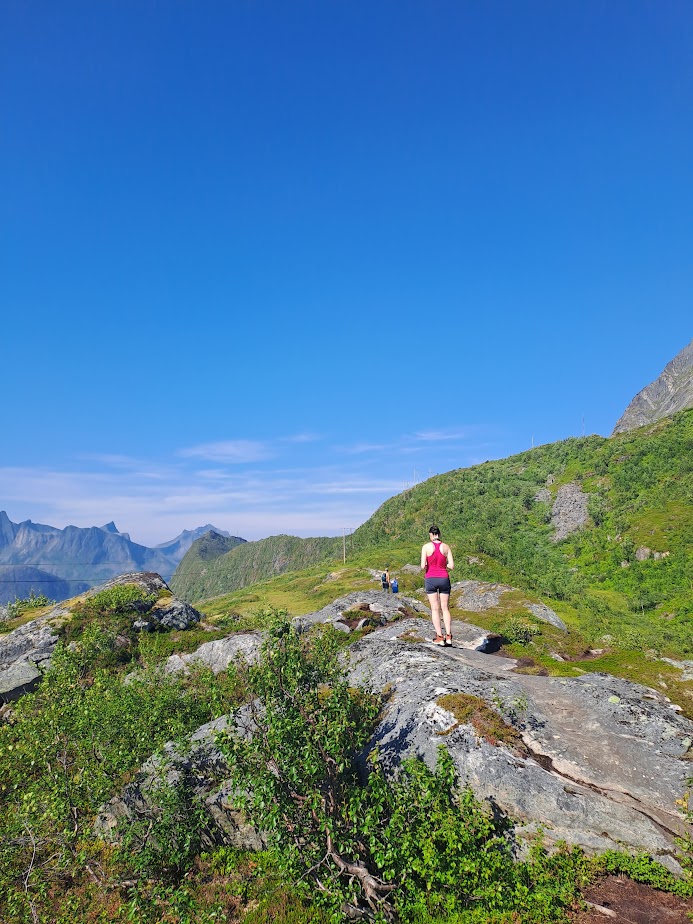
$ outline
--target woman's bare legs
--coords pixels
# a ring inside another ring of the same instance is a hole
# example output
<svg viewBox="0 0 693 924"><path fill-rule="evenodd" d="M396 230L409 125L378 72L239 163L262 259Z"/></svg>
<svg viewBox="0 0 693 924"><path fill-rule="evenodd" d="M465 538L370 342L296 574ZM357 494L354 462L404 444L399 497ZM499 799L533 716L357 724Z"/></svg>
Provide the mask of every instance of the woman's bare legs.
<svg viewBox="0 0 693 924"><path fill-rule="evenodd" d="M443 593L441 592L439 595L446 635L451 636L451 615L449 609L449 594Z"/></svg>
<svg viewBox="0 0 693 924"><path fill-rule="evenodd" d="M440 605L441 599L437 590L436 592L427 595L431 609L432 620L434 629L438 638L443 636L441 625L441 609Z"/></svg>

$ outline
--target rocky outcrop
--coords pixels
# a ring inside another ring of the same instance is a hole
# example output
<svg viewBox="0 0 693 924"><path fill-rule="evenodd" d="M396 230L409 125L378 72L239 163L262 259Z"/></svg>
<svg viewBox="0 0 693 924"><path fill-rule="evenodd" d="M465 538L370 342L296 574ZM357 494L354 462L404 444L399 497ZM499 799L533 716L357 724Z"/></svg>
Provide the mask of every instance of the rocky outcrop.
<svg viewBox="0 0 693 924"><path fill-rule="evenodd" d="M516 819L516 836L530 835L541 823L549 841L565 840L591 851L619 847L646 851L676 870L673 838L684 830L684 822L675 805L685 788L693 739L693 723L681 717L662 694L604 674L586 674L578 678L553 678L511 673L514 662L458 648L440 649L426 643L413 647L407 636L422 629L421 621L412 619L367 635L352 647L353 682L367 681L389 691L387 711L373 739L382 760L392 768L407 754L418 754L433 766L438 743L443 742L452 754L461 778L468 781L476 792ZM439 703L441 696L458 693L474 695L502 714L522 740L522 748L490 745Z"/></svg>
<svg viewBox="0 0 693 924"><path fill-rule="evenodd" d="M226 638L204 643L193 652L181 655L175 654L169 657L164 666L165 673L172 673L188 670L191 665L197 663L209 668L215 674L227 669L229 665L239 657L243 657L246 661L251 662L255 660L259 653L262 639L259 633L240 633Z"/></svg>
<svg viewBox="0 0 693 924"><path fill-rule="evenodd" d="M612 435L629 431L672 415L678 411L693 407L693 339L664 369L658 378L638 393L632 400L614 428Z"/></svg>
<svg viewBox="0 0 693 924"><path fill-rule="evenodd" d="M202 847L208 849L216 845L225 844L246 850L258 850L263 848L263 840L256 830L245 822L242 813L232 807L233 792L224 778L226 763L215 743L215 735L227 727L227 719L221 718L202 726L191 736L190 747L183 749L170 743L165 746L161 755L152 756L142 767L135 780L126 786L122 794L103 806L95 822L95 833L109 842L119 840L119 826L135 819L157 819L161 812L157 796L162 786L183 788L204 806L207 821L202 833Z"/></svg>
<svg viewBox="0 0 693 924"><path fill-rule="evenodd" d="M362 637L348 652L352 681L386 692L386 706L372 741L386 770L394 771L405 756L418 755L433 767L440 743L448 747L462 780L513 821L512 835L519 847L541 827L549 844L564 840L590 852L613 848L647 852L678 873L674 839L687 829L675 803L685 790L693 741L693 723L680 716L666 697L648 688L603 674L585 674L577 678L531 676L514 672L517 661L482 653L468 645L442 649L425 641L430 635L429 621L415 616L392 622ZM214 732L227 726L225 718L199 728L189 749L167 746L163 757L150 760L121 795L103 808L97 826L102 835L116 838L119 819L157 815L156 790L163 780L175 785L185 782L205 807L208 817L206 841L255 848L262 840L231 807L233 795L224 777L224 761L214 742ZM506 724L508 738L490 744L471 725L455 718L454 703L457 694L475 697ZM326 621L334 621L336 612L327 610ZM466 634L455 622L456 638ZM481 631L467 626L469 638Z"/></svg>
<svg viewBox="0 0 693 924"><path fill-rule="evenodd" d="M133 604L133 627L139 630L184 630L199 622L202 615L190 605L171 595L166 582L155 572L130 572L109 580L74 599L59 604L35 619L0 637L0 702L10 702L35 689L44 670L48 668L52 654L59 640L56 628L70 618L73 609L102 591L120 585L136 584L148 595L161 595L155 602L149 601Z"/></svg>
<svg viewBox="0 0 693 924"><path fill-rule="evenodd" d="M554 528L554 534L551 541L557 542L565 538L572 533L584 527L588 519L588 495L584 493L577 483L569 483L560 487L557 492L552 509L551 522Z"/></svg>
<svg viewBox="0 0 693 924"><path fill-rule="evenodd" d="M350 593L342 597L318 611L294 618L293 623L301 631L306 631L318 623L329 623L339 630L348 632L366 625L382 625L415 613L429 613L428 608L421 602L413 598L380 590L364 590Z"/></svg>
<svg viewBox="0 0 693 924"><path fill-rule="evenodd" d="M58 640L58 635L46 622L44 617L28 622L0 638L0 702L11 702L36 688L41 676L41 670L47 667Z"/></svg>

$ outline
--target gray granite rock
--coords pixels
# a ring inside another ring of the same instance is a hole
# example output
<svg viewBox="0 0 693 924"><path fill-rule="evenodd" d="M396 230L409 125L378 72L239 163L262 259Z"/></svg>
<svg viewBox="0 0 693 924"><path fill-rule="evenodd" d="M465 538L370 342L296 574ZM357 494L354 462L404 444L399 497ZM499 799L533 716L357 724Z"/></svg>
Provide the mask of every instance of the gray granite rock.
<svg viewBox="0 0 693 924"><path fill-rule="evenodd" d="M384 628L359 640L352 648L352 682L367 682L376 689L389 688L388 708L373 740L385 765L394 768L405 755L417 754L433 766L438 745L443 742L451 753L462 779L470 783L475 792L518 820L517 835L537 821L544 826L549 843L563 839L591 851L617 847L647 851L675 870L674 837L686 828L675 803L683 793L691 765L685 759L690 750L693 724L673 711L667 699L655 691L606 675L587 674L573 680L509 673L507 660L458 648L441 649L429 644L413 645L401 636L425 630L421 621L413 619ZM523 751L479 741L471 726L457 726L453 715L436 702L445 692L475 695L500 712L522 737Z"/></svg>
<svg viewBox="0 0 693 924"><path fill-rule="evenodd" d="M424 604L413 598L380 590L365 590L353 592L337 600L320 610L306 615L295 617L293 623L299 631L307 631L311 626L321 623L342 623L337 627L343 631L351 629L342 619L346 612L361 609L360 619L355 618L354 627L363 616L372 614L372 619L380 625L406 616L408 611L428 614L429 610Z"/></svg>
<svg viewBox="0 0 693 924"><path fill-rule="evenodd" d="M0 701L7 702L13 701L36 688L42 673L37 667L47 668L54 650L59 640L57 635L42 618L26 623L0 638Z"/></svg>
<svg viewBox="0 0 693 924"><path fill-rule="evenodd" d="M677 668L682 671L681 679L684 681L689 681L693 680L693 660L688 660L680 661L667 658L661 658L660 660L668 664Z"/></svg>
<svg viewBox="0 0 693 924"><path fill-rule="evenodd" d="M677 806L690 772L693 724L678 714L665 696L654 690L604 674L585 674L575 679L514 674L515 660L485 654L456 640L466 635L461 623L454 622L455 647L442 649L430 643L430 621L417 617L391 622L367 635L345 652L350 668L350 681L388 692L385 709L372 741L386 770L392 773L406 756L418 755L433 767L440 743L449 749L462 781L512 819L514 836L520 845L542 826L548 845L563 840L592 852L612 848L647 852L678 873L674 839L687 829ZM112 838L119 819L156 814L156 785L162 780L175 784L184 780L194 789L209 815L206 843L229 843L254 849L263 841L229 806L230 792L223 759L214 742L214 732L225 727L225 718L201 727L192 737L190 749L167 745L162 756L149 760L129 787L101 811L96 829ZM475 695L499 714L518 736L518 745L492 745L479 737L472 726L458 723L454 715L439 702L443 695L456 693ZM481 630L466 625L469 639ZM325 618L332 622L336 613L330 609Z"/></svg>
<svg viewBox="0 0 693 924"><path fill-rule="evenodd" d="M151 572L130 572L111 579L72 600L58 604L48 612L0 637L0 701L11 701L34 689L41 676L38 666L44 671L49 665L50 659L60 638L53 628L68 619L74 606L109 588L127 584L135 584L148 594L156 594L161 591L168 591L168 586L159 575ZM166 593L154 603L146 602L138 610L133 625L142 630L169 629L186 629L200 621L202 615L190 605Z"/></svg>
<svg viewBox="0 0 693 924"><path fill-rule="evenodd" d="M460 609L470 612L483 612L498 606L504 593L514 590L511 586L498 583L492 583L473 580L464 580L456 582L451 585L451 604Z"/></svg>
<svg viewBox="0 0 693 924"><path fill-rule="evenodd" d="M151 610L147 611L147 618L153 621L159 627L168 629L183 630L190 628L201 620L201 614L190 604L175 597L164 597L156 602Z"/></svg>
<svg viewBox="0 0 693 924"><path fill-rule="evenodd" d="M551 522L554 527L553 541L557 542L565 538L572 533L579 530L588 522L588 495L582 491L581 487L575 483L570 483L559 487L553 506Z"/></svg>
<svg viewBox="0 0 693 924"><path fill-rule="evenodd" d="M264 842L256 829L245 823L242 813L230 806L233 792L225 779L226 763L215 742L215 734L227 727L227 718L221 718L201 726L190 738L190 747L182 748L168 742L160 755L153 756L141 768L134 781L125 786L121 795L111 800L102 807L95 821L94 832L107 841L118 842L121 833L119 829L123 824L138 819L156 818L161 814L156 792L163 786L174 787L184 786L204 807L208 819L202 834L202 846L208 848L224 843L245 850L261 850Z"/></svg>
<svg viewBox="0 0 693 924"><path fill-rule="evenodd" d="M0 668L6 667L19 660L29 660L39 664L49 660L58 641L58 637L50 625L46 624L45 619L41 618L23 624L6 635L0 636Z"/></svg>
<svg viewBox="0 0 693 924"><path fill-rule="evenodd" d="M567 628L565 624L553 610L544 604L538 603L524 603L525 607L537 618L558 628L567 633Z"/></svg>
<svg viewBox="0 0 693 924"><path fill-rule="evenodd" d="M259 653L262 639L260 633L238 633L226 638L204 643L192 653L179 655L175 654L169 657L164 667L165 673L172 673L182 670L186 670L192 663L197 662L209 667L215 674L225 670L239 656L250 662L255 661Z"/></svg>
<svg viewBox="0 0 693 924"><path fill-rule="evenodd" d="M41 677L41 673L33 662L22 658L5 668L0 668L0 702L5 703L15 701L25 694L35 689Z"/></svg>

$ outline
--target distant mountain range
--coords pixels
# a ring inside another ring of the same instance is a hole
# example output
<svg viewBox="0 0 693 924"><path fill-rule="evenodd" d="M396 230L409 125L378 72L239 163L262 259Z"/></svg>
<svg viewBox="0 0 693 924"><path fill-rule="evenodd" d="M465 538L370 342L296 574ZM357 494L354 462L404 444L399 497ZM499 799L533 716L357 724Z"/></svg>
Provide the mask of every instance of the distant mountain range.
<svg viewBox="0 0 693 924"><path fill-rule="evenodd" d="M190 530L185 530L178 536L153 548L134 543L128 534L120 532L113 522L97 527L83 528L72 526L61 529L27 520L20 523L12 523L5 511L0 511L0 604L28 596L32 592L60 600L80 592L113 576L129 571L155 571L168 581L178 564L195 540L211 531L224 537L229 547L246 542L209 524Z"/></svg>
<svg viewBox="0 0 693 924"><path fill-rule="evenodd" d="M629 431L674 414L679 411L693 407L693 339L677 356L669 362L658 378L643 389L634 397L617 423L612 434Z"/></svg>

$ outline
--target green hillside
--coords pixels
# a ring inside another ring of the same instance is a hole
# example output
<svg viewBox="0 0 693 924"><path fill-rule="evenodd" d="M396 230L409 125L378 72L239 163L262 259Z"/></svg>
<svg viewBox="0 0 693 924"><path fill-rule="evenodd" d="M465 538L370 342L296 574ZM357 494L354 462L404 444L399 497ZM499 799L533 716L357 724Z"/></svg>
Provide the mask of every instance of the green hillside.
<svg viewBox="0 0 693 924"><path fill-rule="evenodd" d="M243 543L227 551L223 544L204 536L194 543L182 560L169 583L173 591L182 598L190 601L217 596L246 586L286 571L298 570L334 558L342 539L320 537L303 539L296 537L281 535L254 542Z"/></svg>
<svg viewBox="0 0 693 924"><path fill-rule="evenodd" d="M647 427L610 438L593 436L546 445L512 457L439 475L388 500L350 537L349 556L355 560L372 560L373 567L418 560L418 551L431 521L436 521L457 554L456 578L503 580L574 609L589 636L611 631L632 632L644 643L643 624L648 626L658 647L693 656L693 411L687 411ZM211 598L278 574L341 558L341 539L303 540L290 537L275 537L239 547L211 562L201 562L194 545L173 577L174 590L189 599ZM572 483L587 495L588 520L583 527L559 542L553 541L552 506L560 487Z"/></svg>

